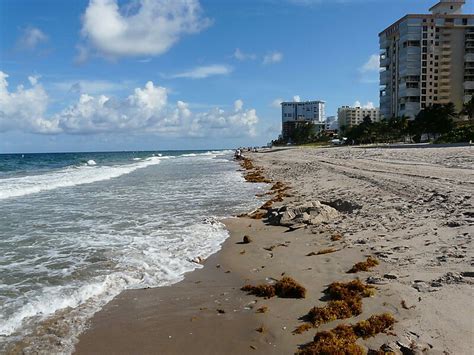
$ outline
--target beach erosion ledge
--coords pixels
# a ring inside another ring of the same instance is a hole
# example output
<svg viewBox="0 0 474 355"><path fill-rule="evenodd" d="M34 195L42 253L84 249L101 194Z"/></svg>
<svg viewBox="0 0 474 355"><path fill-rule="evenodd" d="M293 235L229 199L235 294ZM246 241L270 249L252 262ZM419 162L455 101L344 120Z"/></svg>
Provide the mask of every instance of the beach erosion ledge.
<svg viewBox="0 0 474 355"><path fill-rule="evenodd" d="M248 154L240 163L247 182L268 183L269 191L259 196L264 202L260 209L225 221L230 235L219 252L203 261L204 267L186 275L184 280L172 286L123 292L93 317L88 330L81 335L75 353L151 353L186 354L299 353L303 354L334 353L343 349L352 353L399 353L433 351L467 354L472 346L472 329L467 312L460 310L459 304L472 305L469 295L472 286L467 253L472 249L468 230L472 222L471 189L472 174L468 167L473 155L469 148L423 149L406 150L380 149L337 148L333 149L291 149ZM446 163L453 154L466 157L453 166ZM430 163L421 173L418 166Z"/></svg>

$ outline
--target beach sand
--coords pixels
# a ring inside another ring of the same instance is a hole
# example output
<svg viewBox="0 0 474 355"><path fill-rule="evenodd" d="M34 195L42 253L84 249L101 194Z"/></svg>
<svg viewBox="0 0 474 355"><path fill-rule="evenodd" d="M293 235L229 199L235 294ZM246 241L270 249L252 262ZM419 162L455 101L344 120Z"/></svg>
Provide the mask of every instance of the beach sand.
<svg viewBox="0 0 474 355"><path fill-rule="evenodd" d="M474 187L474 151L471 147L339 148L302 148L278 149L248 154L255 166L263 168L263 174L274 182L283 182L291 187L283 201L273 203L273 209L283 206L298 206L309 202L320 201L339 208L338 215L319 222L295 225L295 229L268 224L266 219L232 218L225 221L230 234L221 251L204 261L204 268L188 274L182 282L168 287L123 292L93 317L87 330L80 337L76 349L77 354L242 354L286 354L296 352L300 345L310 342L317 331L331 329L342 323L352 324L376 314L390 312L397 321L391 331L357 342L366 349L378 349L384 344L395 353L399 353L470 354L474 345L473 303L474 257L471 241L474 221L472 198ZM305 323L302 319L313 306L325 306L324 291L331 282L349 281L357 278L375 287L375 296L363 299L363 312L356 317L334 321L295 335L292 330ZM256 297L240 290L243 285L267 283L290 275L307 289L305 299ZM350 274L346 272L356 263L364 260L368 255L377 258L380 264L369 271ZM307 254L332 247L336 252L320 255L307 256ZM251 237L251 243L241 244L244 235ZM256 312L262 306L268 307L265 313Z"/></svg>

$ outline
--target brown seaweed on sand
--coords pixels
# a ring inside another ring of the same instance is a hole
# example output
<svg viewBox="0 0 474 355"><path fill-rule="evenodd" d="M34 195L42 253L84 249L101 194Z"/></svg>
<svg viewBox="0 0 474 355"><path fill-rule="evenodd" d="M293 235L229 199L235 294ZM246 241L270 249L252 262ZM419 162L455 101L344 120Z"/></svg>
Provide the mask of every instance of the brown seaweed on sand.
<svg viewBox="0 0 474 355"><path fill-rule="evenodd" d="M335 282L329 285L325 292L331 300L325 306L319 307L313 307L304 318L313 326L317 327L322 324L330 322L339 319L349 318L358 315L362 313L362 298L371 296L375 293L374 288L363 283L359 279L344 283L340 282ZM309 329L307 326L305 329Z"/></svg>
<svg viewBox="0 0 474 355"><path fill-rule="evenodd" d="M246 285L241 288L241 290L260 297L270 298L276 296L283 298L305 298L306 294L306 289L296 281L289 277L284 277L273 285L269 285L263 284L255 286L250 285Z"/></svg>
<svg viewBox="0 0 474 355"><path fill-rule="evenodd" d="M391 314L386 313L379 315L372 315L369 319L361 321L353 325L342 324L331 330L318 332L314 337L313 341L304 345L295 353L301 355L326 354L342 354L346 355L361 354L365 353L364 349L356 343L357 338L361 337L364 339L374 336L379 333L384 332L394 324L395 320Z"/></svg>
<svg viewBox="0 0 474 355"><path fill-rule="evenodd" d="M323 255L326 254L333 253L339 250L332 248L327 248L329 249L324 249L320 250L317 252L312 252L306 255L307 256Z"/></svg>
<svg viewBox="0 0 474 355"><path fill-rule="evenodd" d="M349 273L356 273L360 271L368 271L379 264L378 260L370 256L369 256L366 261L360 262L355 264L348 272Z"/></svg>

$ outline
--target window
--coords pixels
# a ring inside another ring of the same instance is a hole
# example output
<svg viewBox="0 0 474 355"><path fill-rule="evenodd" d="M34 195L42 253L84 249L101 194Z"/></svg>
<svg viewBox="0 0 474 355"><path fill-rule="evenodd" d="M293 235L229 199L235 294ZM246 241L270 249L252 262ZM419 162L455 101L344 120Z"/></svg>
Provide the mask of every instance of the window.
<svg viewBox="0 0 474 355"><path fill-rule="evenodd" d="M468 19L467 18L463 18L462 21L462 23L465 27L468 23Z"/></svg>
<svg viewBox="0 0 474 355"><path fill-rule="evenodd" d="M427 62L426 61L422 61L422 66L426 67L427 66Z"/></svg>
<svg viewBox="0 0 474 355"><path fill-rule="evenodd" d="M426 94L426 89L422 89L422 94Z"/></svg>

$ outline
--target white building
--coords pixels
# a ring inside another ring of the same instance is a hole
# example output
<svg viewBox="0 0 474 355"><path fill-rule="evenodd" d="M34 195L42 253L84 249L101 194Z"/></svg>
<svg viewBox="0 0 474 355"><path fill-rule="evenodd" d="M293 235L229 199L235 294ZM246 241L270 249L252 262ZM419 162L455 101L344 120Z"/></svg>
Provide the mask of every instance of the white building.
<svg viewBox="0 0 474 355"><path fill-rule="evenodd" d="M282 112L282 135L284 139L288 139L297 125L306 124L316 124L318 131L324 129L325 122L326 118L325 113L325 102L317 100L316 101L294 102L281 102Z"/></svg>
<svg viewBox="0 0 474 355"><path fill-rule="evenodd" d="M380 104L381 114L386 118L405 116L414 118L420 110L434 104L454 103L458 111L474 94L474 14L462 14L462 10L465 0L441 0L430 9L431 14L409 14L397 21L379 34L380 48L381 53L380 58Z"/></svg>
<svg viewBox="0 0 474 355"><path fill-rule="evenodd" d="M370 117L372 122L376 122L380 121L380 113L379 108L371 108L357 107L343 106L338 109L338 123L340 128L343 127L348 128L359 125L365 117Z"/></svg>

